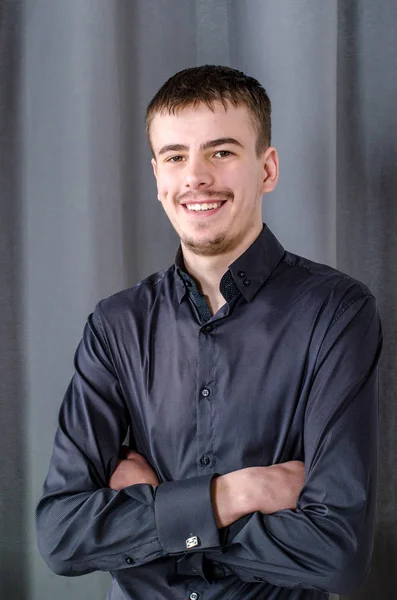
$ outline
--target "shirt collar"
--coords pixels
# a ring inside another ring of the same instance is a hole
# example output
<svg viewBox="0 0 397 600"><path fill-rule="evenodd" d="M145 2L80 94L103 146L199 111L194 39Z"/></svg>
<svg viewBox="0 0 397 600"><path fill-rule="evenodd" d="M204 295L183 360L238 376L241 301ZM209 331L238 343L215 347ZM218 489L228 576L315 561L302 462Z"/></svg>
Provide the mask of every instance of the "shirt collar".
<svg viewBox="0 0 397 600"><path fill-rule="evenodd" d="M247 250L240 256L229 266L229 270L240 292L247 302L251 301L255 295L269 277L281 260L284 255L284 249L267 225L263 223L263 228L260 234ZM177 290L177 297L180 304L186 292L186 286L184 279L186 280L186 271L183 259L183 255L181 246L179 246L175 259L175 271L179 277L176 278Z"/></svg>

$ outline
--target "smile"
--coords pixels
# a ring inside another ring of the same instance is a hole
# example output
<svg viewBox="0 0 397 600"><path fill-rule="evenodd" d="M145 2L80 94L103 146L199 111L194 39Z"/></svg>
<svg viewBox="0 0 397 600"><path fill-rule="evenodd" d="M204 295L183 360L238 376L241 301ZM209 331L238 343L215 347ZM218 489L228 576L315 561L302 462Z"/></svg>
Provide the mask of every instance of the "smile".
<svg viewBox="0 0 397 600"><path fill-rule="evenodd" d="M192 211L198 212L199 211L206 211L216 209L220 207L223 203L224 202L216 202L212 203L205 203L189 204L185 205L187 209L187 210Z"/></svg>

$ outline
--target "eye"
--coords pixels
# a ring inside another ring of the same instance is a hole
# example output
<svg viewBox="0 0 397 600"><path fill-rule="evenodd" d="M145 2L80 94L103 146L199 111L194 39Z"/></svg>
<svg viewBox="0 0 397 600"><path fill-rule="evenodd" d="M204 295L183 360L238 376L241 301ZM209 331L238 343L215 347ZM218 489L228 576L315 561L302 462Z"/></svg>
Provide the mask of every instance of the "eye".
<svg viewBox="0 0 397 600"><path fill-rule="evenodd" d="M183 156L176 155L178 156L173 156L168 159L167 160L166 162L176 163L181 162L181 161L183 158Z"/></svg>
<svg viewBox="0 0 397 600"><path fill-rule="evenodd" d="M221 158L225 158L232 155L233 153L229 151L223 150L222 150L215 153L215 157L217 155L221 155Z"/></svg>

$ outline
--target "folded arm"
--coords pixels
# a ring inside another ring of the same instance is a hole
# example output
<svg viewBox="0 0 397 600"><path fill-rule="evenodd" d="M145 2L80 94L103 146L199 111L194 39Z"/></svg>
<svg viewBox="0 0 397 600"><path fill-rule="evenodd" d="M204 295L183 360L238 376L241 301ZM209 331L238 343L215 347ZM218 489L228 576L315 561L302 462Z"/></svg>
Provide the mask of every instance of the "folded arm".
<svg viewBox="0 0 397 600"><path fill-rule="evenodd" d="M308 398L304 430L305 481L294 510L288 509L269 514L263 510L266 494L256 498L256 512L240 519L230 526L225 553L215 559L235 569L236 574L248 572L277 586L315 588L347 595L358 586L368 572L372 553L376 497L378 449L378 391L377 366L382 340L380 323L373 296L364 296L349 304L338 312L324 339L319 352Z"/></svg>
<svg viewBox="0 0 397 600"><path fill-rule="evenodd" d="M97 570L111 571L143 564L164 556L187 552L186 539L197 536L200 549L219 550L220 542L211 503L210 488L212 476L204 476L176 482L163 482L156 487L156 477L147 479L143 463L136 463L141 470L138 481L119 489L111 489L108 483L119 464L118 455L130 421L128 412L107 344L99 304L86 323L82 340L75 353L75 373L69 385L62 403L50 466L36 513L36 530L39 550L49 566L56 573L69 576L79 575ZM190 552L198 549L193 545Z"/></svg>

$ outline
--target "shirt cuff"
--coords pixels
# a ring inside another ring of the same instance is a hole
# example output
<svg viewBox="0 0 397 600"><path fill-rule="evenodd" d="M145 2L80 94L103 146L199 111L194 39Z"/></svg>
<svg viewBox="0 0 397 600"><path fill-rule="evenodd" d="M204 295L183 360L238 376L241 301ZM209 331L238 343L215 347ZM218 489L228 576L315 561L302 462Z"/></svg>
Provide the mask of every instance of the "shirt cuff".
<svg viewBox="0 0 397 600"><path fill-rule="evenodd" d="M194 551L206 549L220 549L220 538L212 506L210 488L212 479L215 475L211 474L179 481L161 483L156 489L155 502L155 517L160 543L168 554Z"/></svg>

